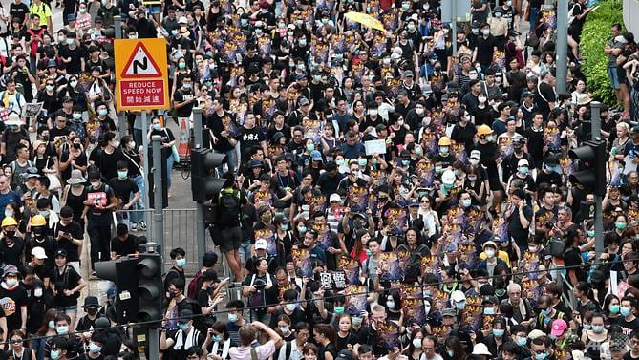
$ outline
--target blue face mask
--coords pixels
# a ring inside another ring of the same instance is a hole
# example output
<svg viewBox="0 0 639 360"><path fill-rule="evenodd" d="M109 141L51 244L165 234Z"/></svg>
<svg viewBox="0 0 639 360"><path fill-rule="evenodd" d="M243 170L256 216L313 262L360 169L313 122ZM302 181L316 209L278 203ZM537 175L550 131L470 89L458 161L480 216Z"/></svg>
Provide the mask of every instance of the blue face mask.
<svg viewBox="0 0 639 360"><path fill-rule="evenodd" d="M483 309L483 314L488 315L494 315L495 313L495 308L493 307L487 307Z"/></svg>
<svg viewBox="0 0 639 360"><path fill-rule="evenodd" d="M403 166L408 166L410 164L410 160L408 160L402 159L401 162Z"/></svg>
<svg viewBox="0 0 639 360"><path fill-rule="evenodd" d="M526 346L527 342L527 338L525 337L518 337L517 340L517 344L522 347Z"/></svg>
<svg viewBox="0 0 639 360"><path fill-rule="evenodd" d="M496 337L500 337L504 335L504 329L501 329L493 328L493 335Z"/></svg>
<svg viewBox="0 0 639 360"><path fill-rule="evenodd" d="M367 165L367 159L358 159L358 162L359 166L363 167Z"/></svg>
<svg viewBox="0 0 639 360"><path fill-rule="evenodd" d="M620 307L620 314L625 317L628 317L630 315L631 311L630 312L630 307Z"/></svg>
<svg viewBox="0 0 639 360"><path fill-rule="evenodd" d="M223 339L224 338L220 335L214 335L213 337L213 341L216 342L221 342Z"/></svg>
<svg viewBox="0 0 639 360"><path fill-rule="evenodd" d="M236 322L238 320L238 316L235 314L228 314L228 321L232 323Z"/></svg>
<svg viewBox="0 0 639 360"><path fill-rule="evenodd" d="M189 327L187 323L179 323L178 326L180 329L184 331L188 329L188 327Z"/></svg>
<svg viewBox="0 0 639 360"><path fill-rule="evenodd" d="M60 351L58 350L51 350L50 355L50 356L52 360L57 360L60 356Z"/></svg>
<svg viewBox="0 0 639 360"><path fill-rule="evenodd" d="M281 230L286 231L288 230L289 226L288 224L281 224L280 226Z"/></svg>
<svg viewBox="0 0 639 360"><path fill-rule="evenodd" d="M176 264L177 266L182 268L183 267L186 265L186 259L183 258L183 259L176 260Z"/></svg>
<svg viewBox="0 0 639 360"><path fill-rule="evenodd" d="M366 249L366 253L368 257L369 255L369 257L373 255L373 253L370 249Z"/></svg>
<svg viewBox="0 0 639 360"><path fill-rule="evenodd" d="M545 359L547 355L546 352L542 352L544 353L536 353L535 356L535 360L543 360Z"/></svg>

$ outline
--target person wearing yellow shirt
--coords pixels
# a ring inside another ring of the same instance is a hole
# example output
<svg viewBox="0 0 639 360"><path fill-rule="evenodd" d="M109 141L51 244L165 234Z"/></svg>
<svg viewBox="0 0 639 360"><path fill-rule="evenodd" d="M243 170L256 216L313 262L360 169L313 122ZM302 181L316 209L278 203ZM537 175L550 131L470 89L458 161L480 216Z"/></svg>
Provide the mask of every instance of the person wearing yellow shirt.
<svg viewBox="0 0 639 360"><path fill-rule="evenodd" d="M497 264L502 262L509 267L510 263L509 257L507 253L503 251L499 250L499 247L496 242L492 241L488 241L483 244L482 249L483 250L480 254L480 258L481 262L479 266L486 268L489 272L490 276L493 275L492 271Z"/></svg>
<svg viewBox="0 0 639 360"><path fill-rule="evenodd" d="M53 33L52 12L50 6L45 3L41 0L34 0L30 7L30 14L33 15L35 14L39 16L41 23L46 24L47 29L49 33Z"/></svg>

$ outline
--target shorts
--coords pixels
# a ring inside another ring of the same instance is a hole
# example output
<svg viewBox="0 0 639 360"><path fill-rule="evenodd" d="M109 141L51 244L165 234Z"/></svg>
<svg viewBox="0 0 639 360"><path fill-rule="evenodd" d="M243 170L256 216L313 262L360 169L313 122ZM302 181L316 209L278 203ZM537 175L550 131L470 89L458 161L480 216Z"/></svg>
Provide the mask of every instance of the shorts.
<svg viewBox="0 0 639 360"><path fill-rule="evenodd" d="M221 229L217 231L215 235L220 237L219 241L221 253L225 253L234 250L238 250L241 246L243 241L241 228L238 225L237 227Z"/></svg>
<svg viewBox="0 0 639 360"><path fill-rule="evenodd" d="M77 305L73 306L65 307L57 307L57 310L62 312L69 313L73 313L77 312Z"/></svg>
<svg viewBox="0 0 639 360"><path fill-rule="evenodd" d="M154 14L162 12L161 11L161 5L157 4L154 4L150 5L146 5L146 9L148 10L148 13Z"/></svg>
<svg viewBox="0 0 639 360"><path fill-rule="evenodd" d="M608 75L612 90L613 89L617 90L621 87L620 86L618 75L618 71L617 67L608 67L607 70Z"/></svg>

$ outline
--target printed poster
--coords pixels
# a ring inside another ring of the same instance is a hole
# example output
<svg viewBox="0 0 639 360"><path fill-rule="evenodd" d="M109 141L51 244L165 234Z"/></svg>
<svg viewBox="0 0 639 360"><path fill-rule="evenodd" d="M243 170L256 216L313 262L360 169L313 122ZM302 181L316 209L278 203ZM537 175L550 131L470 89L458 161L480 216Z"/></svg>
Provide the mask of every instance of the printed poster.
<svg viewBox="0 0 639 360"><path fill-rule="evenodd" d="M380 280L391 281L401 281L403 278L403 272L400 267L398 258L395 253L391 252L385 252L381 254L379 263L378 264L378 268L381 272L379 276L380 276Z"/></svg>
<svg viewBox="0 0 639 360"><path fill-rule="evenodd" d="M359 278L360 266L358 261L354 259L345 256L341 256L339 260L337 265L340 270L344 271L345 275L345 280L348 285L354 285L359 283Z"/></svg>
<svg viewBox="0 0 639 360"><path fill-rule="evenodd" d="M369 193L367 188L361 187L351 186L349 190L349 195L351 210L354 213L365 213L368 208L369 202Z"/></svg>
<svg viewBox="0 0 639 360"><path fill-rule="evenodd" d="M265 228L263 229L259 229L254 231L254 235L255 241L262 240L266 240L267 244L267 255L277 255L277 249L276 238L274 230L270 228Z"/></svg>
<svg viewBox="0 0 639 360"><path fill-rule="evenodd" d="M297 273L302 277L312 277L313 273L313 270L311 266L310 253L308 249L291 249L291 255L295 265Z"/></svg>
<svg viewBox="0 0 639 360"><path fill-rule="evenodd" d="M391 226L390 233L394 235L400 235L404 234L404 230L407 225L407 213L405 208L389 208L384 215L388 219Z"/></svg>
<svg viewBox="0 0 639 360"><path fill-rule="evenodd" d="M401 347L399 340L399 326L392 322L387 322L383 323L377 323L377 344L380 344L384 348L390 350Z"/></svg>
<svg viewBox="0 0 639 360"><path fill-rule="evenodd" d="M350 314L354 316L359 316L362 312L366 311L367 303L367 290L365 286L348 285L345 290L346 302L346 307L345 311Z"/></svg>

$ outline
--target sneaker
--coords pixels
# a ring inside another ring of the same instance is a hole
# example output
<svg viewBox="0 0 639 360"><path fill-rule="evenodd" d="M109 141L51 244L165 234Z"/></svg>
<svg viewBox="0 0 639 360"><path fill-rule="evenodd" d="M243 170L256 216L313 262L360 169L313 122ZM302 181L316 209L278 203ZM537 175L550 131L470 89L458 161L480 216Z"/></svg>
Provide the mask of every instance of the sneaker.
<svg viewBox="0 0 639 360"><path fill-rule="evenodd" d="M132 231L137 231L138 227L137 223L133 222L132 224L131 222L130 229Z"/></svg>
<svg viewBox="0 0 639 360"><path fill-rule="evenodd" d="M139 224L138 224L141 231L145 231L147 230L147 226L145 222L144 221L140 221Z"/></svg>
<svg viewBox="0 0 639 360"><path fill-rule="evenodd" d="M91 274L91 275L95 277L96 275L97 277L96 273L97 274L95 270L93 270Z"/></svg>

